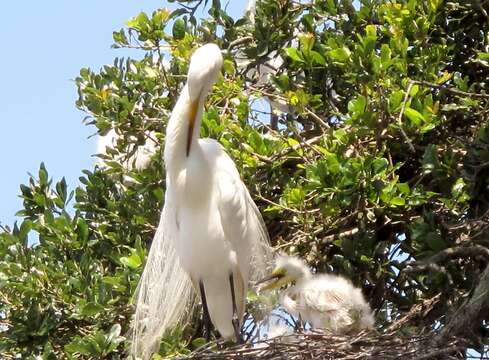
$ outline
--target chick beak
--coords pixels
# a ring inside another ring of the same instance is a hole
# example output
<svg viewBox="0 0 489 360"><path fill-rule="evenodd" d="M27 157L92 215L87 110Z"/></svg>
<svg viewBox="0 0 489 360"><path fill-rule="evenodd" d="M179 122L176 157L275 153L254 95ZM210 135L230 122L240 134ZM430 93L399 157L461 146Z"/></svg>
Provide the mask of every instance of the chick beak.
<svg viewBox="0 0 489 360"><path fill-rule="evenodd" d="M197 100L194 101L190 103L189 112L189 116L188 133L187 140L186 155L188 158L189 154L192 140L194 128L195 124L199 101Z"/></svg>
<svg viewBox="0 0 489 360"><path fill-rule="evenodd" d="M275 280L266 285L260 286L260 291L267 290L275 289L280 287L285 284L284 279L284 274L278 273L273 273L269 275L258 281L257 281L256 285L262 284L269 281L274 280Z"/></svg>

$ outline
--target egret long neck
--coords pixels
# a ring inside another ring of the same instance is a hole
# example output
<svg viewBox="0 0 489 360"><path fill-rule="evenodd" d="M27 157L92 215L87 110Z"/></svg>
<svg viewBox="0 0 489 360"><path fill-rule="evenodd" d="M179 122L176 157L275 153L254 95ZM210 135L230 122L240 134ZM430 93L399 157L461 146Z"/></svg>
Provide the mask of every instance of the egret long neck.
<svg viewBox="0 0 489 360"><path fill-rule="evenodd" d="M198 141L200 129L203 106L203 100L206 96L202 91L199 97L194 100L190 98L188 91L187 85L185 85L172 113L167 126L165 147L164 152L164 157L166 169L168 173L176 172L180 169L186 166L186 160L190 157L198 145Z"/></svg>

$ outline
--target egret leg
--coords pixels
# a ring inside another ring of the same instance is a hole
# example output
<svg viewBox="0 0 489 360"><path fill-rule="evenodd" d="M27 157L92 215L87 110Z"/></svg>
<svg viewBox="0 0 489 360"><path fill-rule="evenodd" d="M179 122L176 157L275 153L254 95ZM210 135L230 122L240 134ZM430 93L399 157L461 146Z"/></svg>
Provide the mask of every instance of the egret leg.
<svg viewBox="0 0 489 360"><path fill-rule="evenodd" d="M231 288L232 308L233 314L232 318L232 322L236 339L237 343L241 344L243 343L243 339L240 332L239 319L237 314L237 310L235 293L234 284L234 280L232 272L231 272L229 276L230 288Z"/></svg>
<svg viewBox="0 0 489 360"><path fill-rule="evenodd" d="M298 319L295 323L295 331L300 331L304 330L304 324L300 312L298 315Z"/></svg>
<svg viewBox="0 0 489 360"><path fill-rule="evenodd" d="M204 335L207 342L211 341L211 322L209 313L207 303L204 287L203 282L204 281L200 280L199 285L202 303L203 309L203 319Z"/></svg>

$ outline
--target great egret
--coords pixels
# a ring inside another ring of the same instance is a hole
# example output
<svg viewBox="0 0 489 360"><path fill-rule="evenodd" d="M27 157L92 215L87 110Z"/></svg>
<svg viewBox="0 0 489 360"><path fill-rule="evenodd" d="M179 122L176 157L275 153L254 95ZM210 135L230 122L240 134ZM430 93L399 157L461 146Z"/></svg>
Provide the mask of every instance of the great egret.
<svg viewBox="0 0 489 360"><path fill-rule="evenodd" d="M164 157L166 172L166 187L165 202L160 221L138 289L136 312L134 322L133 352L136 357L148 358L156 348L163 333L171 328L188 320L194 303L194 290L200 293L204 312L204 323L209 337L210 320L225 339L239 338L249 280L257 280L266 275L271 252L267 233L260 214L240 176L234 163L218 142L212 139L199 139L204 100L219 74L223 61L219 47L214 44L208 44L197 49L191 58L186 84L183 88L167 125Z"/></svg>
<svg viewBox="0 0 489 360"><path fill-rule="evenodd" d="M143 145L136 147L131 144L127 150L131 155L125 158L123 154L116 156L115 160L120 162L124 169L128 171L133 170L141 171L149 166L152 156L157 153L156 133L151 131L145 131L144 135L145 141ZM115 129L111 129L104 135L99 137L97 143L97 153L100 155L107 155L107 148L114 148L117 146L117 142L120 136L117 133ZM99 156L98 161L99 166L106 167L105 161Z"/></svg>
<svg viewBox="0 0 489 360"><path fill-rule="evenodd" d="M121 154L114 156L114 160L120 163L126 171L131 171L135 170L140 171L148 168L151 162L151 158L158 152L157 136L155 131L145 130L142 144L135 145L137 139L134 135L130 137L131 143L127 146L126 151L127 155ZM103 168L108 167L102 156L108 153L107 148L116 148L121 135L115 130L115 124L112 124L112 128L104 135L98 136L97 143L97 153L100 155L97 160L97 164ZM152 66L160 69L165 72L170 70L170 63L164 57L159 54L155 54L151 61ZM133 112L138 113L142 113L146 105L142 100L133 106ZM105 87L108 91L117 91L117 87L111 84ZM124 180L131 183L130 179L125 177Z"/></svg>
<svg viewBox="0 0 489 360"><path fill-rule="evenodd" d="M342 334L356 332L360 330L373 328L374 320L370 307L363 297L360 289L354 287L350 281L340 276L328 274L321 274L313 275L305 262L296 257L284 256L277 256L276 265L271 275L260 281L275 280L261 289L263 290L278 288L296 282L280 294L280 303L291 315L299 317L307 322L314 328L324 329L336 334Z"/></svg>

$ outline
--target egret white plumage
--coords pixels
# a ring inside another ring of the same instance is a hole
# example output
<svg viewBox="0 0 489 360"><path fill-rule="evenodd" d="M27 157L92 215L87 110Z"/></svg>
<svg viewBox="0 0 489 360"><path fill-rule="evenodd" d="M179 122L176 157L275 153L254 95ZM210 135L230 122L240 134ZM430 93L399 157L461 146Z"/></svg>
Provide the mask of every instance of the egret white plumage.
<svg viewBox="0 0 489 360"><path fill-rule="evenodd" d="M138 289L132 352L137 357L148 358L156 348L163 333L176 325L188 321L194 301L195 291L200 293L204 310L204 322L206 327L210 326L209 319L225 339L238 338L244 311L249 280L257 280L266 275L271 252L267 233L260 214L240 176L234 163L218 142L212 139L198 139L205 99L220 71L223 62L221 52L217 45L207 44L196 50L191 58L186 84L183 88L167 125L164 157L166 172L166 187L165 202L158 227Z"/></svg>
<svg viewBox="0 0 489 360"><path fill-rule="evenodd" d="M297 257L283 256L277 256L276 265L271 275L261 281L275 280L262 288L263 290L279 288L294 283L280 294L280 304L292 315L298 317L307 322L314 328L326 330L336 334L350 333L373 328L374 320L371 309L360 290L354 286L349 280L340 276L329 274L312 274L305 262Z"/></svg>

